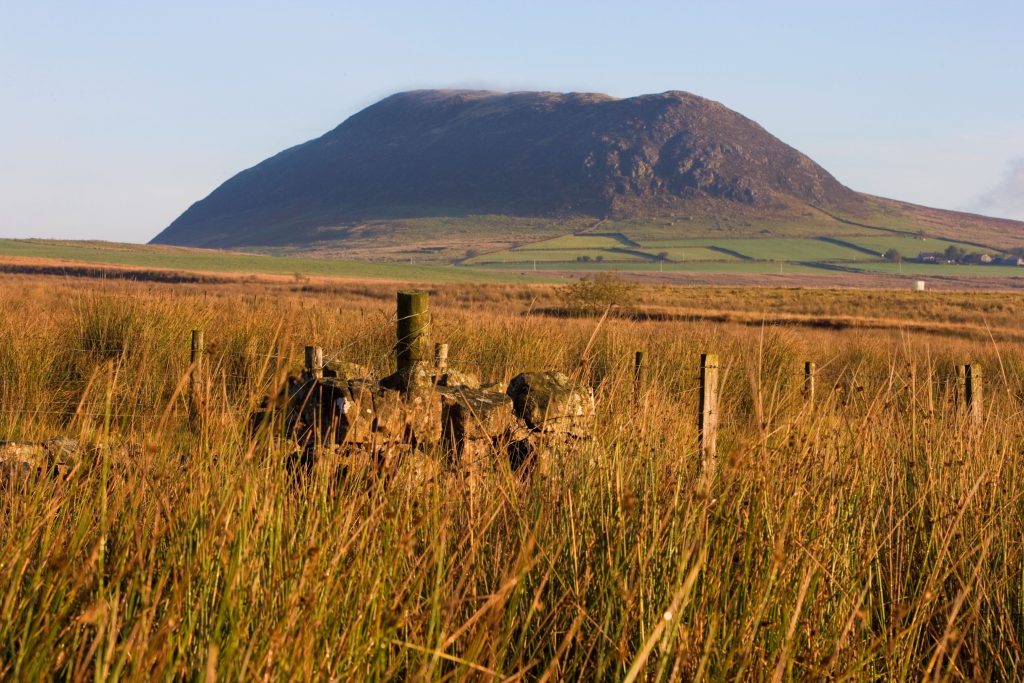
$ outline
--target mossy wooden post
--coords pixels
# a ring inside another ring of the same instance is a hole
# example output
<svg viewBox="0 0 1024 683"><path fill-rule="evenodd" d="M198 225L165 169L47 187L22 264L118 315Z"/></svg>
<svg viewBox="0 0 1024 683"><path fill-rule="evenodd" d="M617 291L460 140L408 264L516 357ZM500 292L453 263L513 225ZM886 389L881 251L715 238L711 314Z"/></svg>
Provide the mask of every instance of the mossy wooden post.
<svg viewBox="0 0 1024 683"><path fill-rule="evenodd" d="M445 374L447 370L448 353L449 347L447 343L438 343L434 345L434 364L438 378Z"/></svg>
<svg viewBox="0 0 1024 683"><path fill-rule="evenodd" d="M719 362L717 354L702 353L700 357L700 391L698 429L699 448L702 476L708 482L714 475L717 463L717 436L719 420L719 405L718 378Z"/></svg>
<svg viewBox="0 0 1024 683"><path fill-rule="evenodd" d="M965 409L973 422L977 424L981 422L983 417L982 378L982 367L976 363L963 365L964 375L964 397Z"/></svg>
<svg viewBox="0 0 1024 683"><path fill-rule="evenodd" d="M204 338L203 331L198 329L191 330L190 357L189 403L193 415L198 415L201 411L203 394L202 387L204 344Z"/></svg>
<svg viewBox="0 0 1024 683"><path fill-rule="evenodd" d="M814 361L805 361L804 366L803 395L805 404L813 404L815 391L815 373L816 367Z"/></svg>
<svg viewBox="0 0 1024 683"><path fill-rule="evenodd" d="M312 378L321 379L323 376L323 352L321 347L315 346L305 346L305 369L307 374Z"/></svg>
<svg viewBox="0 0 1024 683"><path fill-rule="evenodd" d="M638 401L641 391L643 377L643 373L645 353L639 350L635 352L633 372L634 396Z"/></svg>
<svg viewBox="0 0 1024 683"><path fill-rule="evenodd" d="M407 388L416 375L416 370L429 362L428 335L428 293L421 291L398 291L397 296L396 353L398 374Z"/></svg>

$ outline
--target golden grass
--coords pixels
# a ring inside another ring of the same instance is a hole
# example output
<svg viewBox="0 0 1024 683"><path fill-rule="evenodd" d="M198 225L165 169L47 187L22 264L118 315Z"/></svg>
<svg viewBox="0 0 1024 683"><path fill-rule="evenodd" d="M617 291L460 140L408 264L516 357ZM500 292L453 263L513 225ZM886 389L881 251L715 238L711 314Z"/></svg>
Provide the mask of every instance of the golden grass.
<svg viewBox="0 0 1024 683"><path fill-rule="evenodd" d="M285 471L288 449L247 435L246 414L307 342L386 373L393 341L393 291L376 285L325 290L55 282L22 277L0 283L0 437L29 440L71 435L89 446L68 478L6 484L0 497L0 677L7 678L454 680L641 680L1014 678L1022 668L1024 473L1021 457L1024 374L1020 344L889 330L762 327L702 321L644 322L523 316L526 311L558 300L551 288L448 286L433 292L434 338L450 343L450 364L499 383L527 369L559 368L596 387L599 415L593 443L566 448L549 475L522 482L499 463L474 480L446 472L425 483L405 467L387 479L353 461L344 477L324 465L302 480ZM877 306L874 294L648 289L647 303L698 308L711 298L820 315L853 300L854 313ZM718 353L723 362L721 465L709 492L699 491L696 455L697 357L704 350ZM189 329L204 328L209 352L210 399L196 427L179 392L187 375ZM954 410L947 381L955 362L984 365L986 407L980 429ZM812 406L801 400L801 362L818 362L818 397ZM645 349L649 363L638 400L633 397L631 360L636 349ZM928 300L946 320L963 316L958 295ZM896 319L902 295L878 294Z"/></svg>

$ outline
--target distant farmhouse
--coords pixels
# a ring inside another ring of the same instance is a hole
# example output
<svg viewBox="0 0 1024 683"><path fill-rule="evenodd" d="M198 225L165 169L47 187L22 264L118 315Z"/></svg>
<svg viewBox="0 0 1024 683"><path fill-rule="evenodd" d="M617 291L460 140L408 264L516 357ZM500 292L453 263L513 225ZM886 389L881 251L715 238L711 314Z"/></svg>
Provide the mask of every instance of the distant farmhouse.
<svg viewBox="0 0 1024 683"><path fill-rule="evenodd" d="M941 252L920 252L915 260L921 263L942 264L967 264L1024 266L1024 257L1017 255L994 255L977 252L967 253L964 249L951 245Z"/></svg>

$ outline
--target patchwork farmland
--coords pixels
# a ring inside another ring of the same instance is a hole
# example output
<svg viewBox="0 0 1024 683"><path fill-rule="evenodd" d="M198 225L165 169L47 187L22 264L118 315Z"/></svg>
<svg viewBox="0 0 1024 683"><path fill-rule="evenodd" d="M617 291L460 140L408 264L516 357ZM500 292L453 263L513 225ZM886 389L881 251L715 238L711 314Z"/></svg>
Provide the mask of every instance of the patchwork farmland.
<svg viewBox="0 0 1024 683"><path fill-rule="evenodd" d="M512 248L474 255L461 261L460 265L487 270L590 271L679 272L765 273L774 272L808 273L838 270L867 273L889 273L949 275L1012 276L1024 275L1024 270L1014 266L996 265L997 261L1008 258L1006 251L972 243L880 231L869 234L834 237L799 237L664 239L634 238L625 233L578 233L524 244ZM941 254L951 248L968 259L990 258L993 264L979 264L926 261L919 259L923 255Z"/></svg>

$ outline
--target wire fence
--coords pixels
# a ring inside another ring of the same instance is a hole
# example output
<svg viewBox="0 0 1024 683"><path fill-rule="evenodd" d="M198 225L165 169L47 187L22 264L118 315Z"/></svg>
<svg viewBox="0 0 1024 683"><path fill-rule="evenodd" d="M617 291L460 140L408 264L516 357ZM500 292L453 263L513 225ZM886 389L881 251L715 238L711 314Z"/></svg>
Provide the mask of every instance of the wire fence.
<svg viewBox="0 0 1024 683"><path fill-rule="evenodd" d="M50 401L34 396L22 401L5 388L0 401L0 415L54 417L64 420L87 419L145 420L162 419L188 407L189 396L200 390L208 411L241 418L254 411L263 397L277 393L290 375L309 367L305 347L292 341L233 338L226 342L215 339L194 359L189 355L196 352L183 343L181 354L159 354L164 366L132 377L130 386L110 387L102 372L105 367L120 368L135 362L136 350L126 344L94 345L49 350L49 359L75 354L85 357L75 378L52 378L40 394L50 392ZM829 359L808 371L801 363L789 368L752 366L747 358L720 368L720 383L725 402L736 401L737 382L746 382L751 393L767 392L770 401L793 400L807 391L807 382L817 382L817 402L868 405L884 392L911 392L915 404L948 402L966 392L963 378L913 364L892 367L888 378L868 386L858 367L833 368ZM695 403L704 393L699 366L690 360L647 353L637 366L635 352L604 348L590 349L589 345L579 358L561 368L572 378L591 387L599 400L615 396L615 391L632 392L635 396L656 386L668 394L670 400L683 404ZM324 357L324 366L329 374L334 366L346 363L345 374L362 366L366 378L379 378L394 371L396 349L409 338L371 348L367 338L332 343ZM524 369L513 354L454 347L447 358L447 368L476 374L482 381L503 382ZM736 426L748 419L717 407L719 426ZM393 327L413 316L380 315L383 324ZM109 407L98 397L106 389L114 395ZM1011 420L1021 412L1012 409L996 419ZM748 377L736 379L736 369L745 363ZM152 348L138 350L138 358L153 358ZM980 394L974 390L975 401L980 403Z"/></svg>

